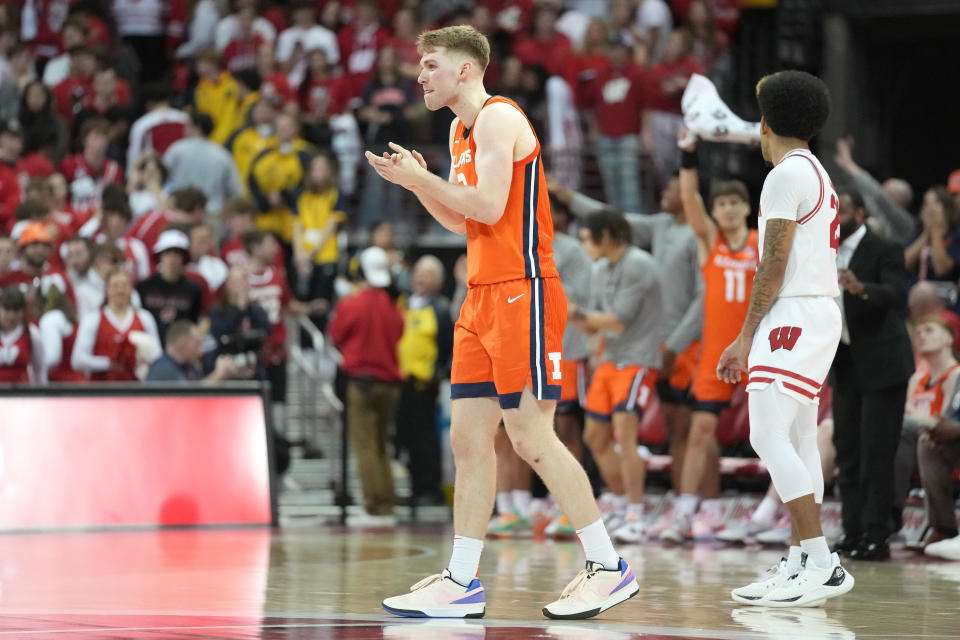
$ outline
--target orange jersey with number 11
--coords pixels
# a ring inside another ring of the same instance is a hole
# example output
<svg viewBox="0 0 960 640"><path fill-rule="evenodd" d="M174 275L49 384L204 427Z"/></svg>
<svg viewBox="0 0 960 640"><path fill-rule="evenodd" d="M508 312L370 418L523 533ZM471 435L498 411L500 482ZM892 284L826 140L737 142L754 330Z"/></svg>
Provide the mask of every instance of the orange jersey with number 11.
<svg viewBox="0 0 960 640"><path fill-rule="evenodd" d="M715 353L717 360L724 349L735 339L741 328L747 312L754 277L759 259L757 230L750 230L747 239L739 249L733 250L727 245L722 234L718 232L716 240L702 268L702 273L705 285L703 339L704 357L712 357Z"/></svg>
<svg viewBox="0 0 960 640"><path fill-rule="evenodd" d="M513 163L513 172L508 199L502 217L493 226L468 219L466 223L468 263L468 286L491 284L521 279L557 277L552 248L553 226L540 152L541 148L538 140L535 149L526 157ZM478 183L475 164L476 150L472 129L466 128L463 122L458 122L451 151L454 173L459 184L474 186ZM514 101L498 96L490 97L482 108L497 103L505 103L524 113Z"/></svg>

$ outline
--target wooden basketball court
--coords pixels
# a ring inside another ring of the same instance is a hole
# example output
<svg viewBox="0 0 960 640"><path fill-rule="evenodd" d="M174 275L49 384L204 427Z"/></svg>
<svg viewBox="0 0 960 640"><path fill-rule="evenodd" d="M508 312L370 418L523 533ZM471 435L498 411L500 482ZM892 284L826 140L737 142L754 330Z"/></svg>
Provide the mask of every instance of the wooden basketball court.
<svg viewBox="0 0 960 640"><path fill-rule="evenodd" d="M898 551L893 563L847 564L857 581L854 591L820 609L767 610L737 607L728 597L729 588L746 582L779 557L777 552L750 547L732 548L709 544L671 548L652 543L622 549L640 580L640 595L593 621L563 623L545 619L539 612L579 570L583 559L577 543L527 540L488 541L480 569L488 599L486 618L475 621L398 619L379 609L380 598L399 592L447 563L451 530L442 526L358 530L302 525L280 531L260 528L0 535L0 636L25 638L407 638L423 640L434 638L711 638L955 638L960 636L960 563L935 562Z"/></svg>

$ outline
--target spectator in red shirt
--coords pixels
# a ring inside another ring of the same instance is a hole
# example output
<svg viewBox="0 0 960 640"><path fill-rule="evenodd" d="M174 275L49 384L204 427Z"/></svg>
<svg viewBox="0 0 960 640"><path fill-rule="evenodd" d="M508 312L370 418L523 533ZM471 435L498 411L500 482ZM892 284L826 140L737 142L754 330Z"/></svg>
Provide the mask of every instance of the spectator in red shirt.
<svg viewBox="0 0 960 640"><path fill-rule="evenodd" d="M643 92L644 85L642 70L632 62L632 49L623 37L615 37L610 44L610 67L598 74L590 88L586 104L594 109L589 116L595 138L595 149L604 185L605 198L607 202L621 211L638 213L641 209L641 196L639 187L640 115L643 105Z"/></svg>
<svg viewBox="0 0 960 640"><path fill-rule="evenodd" d="M228 232L228 238L221 246L220 255L229 268L244 266L248 258L243 242L244 235L255 228L255 218L259 211L253 202L244 198L236 198L227 202L221 214L227 226ZM271 266L281 271L284 267L284 258L282 252L276 252Z"/></svg>
<svg viewBox="0 0 960 640"><path fill-rule="evenodd" d="M740 16L740 0L706 0L707 7L717 27L729 37L737 28ZM693 4L703 0L671 0L671 4L678 19L682 21L689 21L693 19L689 15L694 11Z"/></svg>
<svg viewBox="0 0 960 640"><path fill-rule="evenodd" d="M19 236L17 243L20 254L19 268L11 271L0 281L0 287L12 284L18 285L27 294L28 318L35 319L35 301L38 292L44 296L50 287L56 287L75 304L76 300L72 286L66 273L50 264L49 260L53 244L51 236L42 222L32 222L25 227Z"/></svg>
<svg viewBox="0 0 960 640"><path fill-rule="evenodd" d="M535 16L533 33L529 36L518 40L514 47L514 54L526 65L538 64L545 68L551 75L559 75L563 73L566 61L573 51L572 46L567 36L557 31L555 26L559 15L558 10L551 5L543 5L537 11Z"/></svg>
<svg viewBox="0 0 960 640"><path fill-rule="evenodd" d="M341 59L344 72L350 80L350 98L358 97L373 77L378 52L386 43L390 34L379 25L376 3L372 0L357 0L355 5L354 20L342 28L338 35Z"/></svg>
<svg viewBox="0 0 960 640"><path fill-rule="evenodd" d="M388 451L388 428L394 417L399 390L400 373L397 355L397 346L403 333L404 321L396 304L385 289L391 285L388 255L380 247L369 247L360 254L360 266L364 279L358 291L340 302L329 328L331 339L343 355L342 369L347 374L347 425L361 478L366 514L387 519L392 517L395 498L391 470L391 457Z"/></svg>
<svg viewBox="0 0 960 640"><path fill-rule="evenodd" d="M252 4L239 7L236 13L236 28L231 38L223 50L223 60L228 71L234 73L241 70L255 68L257 52L262 45L271 43L253 27L257 16L256 7Z"/></svg>
<svg viewBox="0 0 960 640"><path fill-rule="evenodd" d="M676 141L683 124L681 98L692 74L703 74L704 70L691 55L691 40L689 32L684 29L677 29L669 36L662 61L649 68L646 107L643 117L643 142L652 156L660 184L666 184L679 164L679 150Z"/></svg>
<svg viewBox="0 0 960 640"><path fill-rule="evenodd" d="M254 228L243 235L243 243L247 256L248 279L250 286L250 300L263 308L272 327L271 333L267 336L262 349L262 361L271 384L271 398L277 414L275 424L281 430L284 423L282 408L286 397L287 375L287 331L285 321L285 313L297 315L308 312L308 305L293 298L284 271L273 266L281 251L279 244L270 232Z"/></svg>
<svg viewBox="0 0 960 640"><path fill-rule="evenodd" d="M17 166L23 147L23 139L19 124L15 121L0 121L0 233L8 234L14 223L14 212L21 199L21 188L17 170Z"/></svg>
<svg viewBox="0 0 960 640"><path fill-rule="evenodd" d="M53 91L57 111L61 116L69 130L72 126L75 115L81 111L87 102L93 89L92 80L98 66L96 56L93 50L85 46L76 46L69 51L70 59L70 69L68 77L54 86Z"/></svg>
<svg viewBox="0 0 960 640"><path fill-rule="evenodd" d="M111 67L103 67L94 73L92 85L93 90L87 101L86 109L100 115L105 115L111 108L125 106L130 103L132 96L129 84L124 80L118 77L116 71Z"/></svg>
<svg viewBox="0 0 960 640"><path fill-rule="evenodd" d="M75 0L35 0L31 2L13 2L23 7L23 14L20 20L27 21L36 26L32 37L24 36L33 49L37 57L43 60L53 57L57 54L60 33L68 14L71 5L75 3Z"/></svg>
<svg viewBox="0 0 960 640"><path fill-rule="evenodd" d="M577 107L582 108L587 106L590 87L594 80L601 74L610 69L610 60L607 54L608 30L606 23L600 19L592 19L588 25L581 48L570 55L567 59L565 64L564 77L573 92Z"/></svg>
<svg viewBox="0 0 960 640"><path fill-rule="evenodd" d="M204 217L207 199L202 191L194 187L186 187L172 192L169 198L172 208L168 210L157 210L138 219L127 233L127 237L134 237L142 241L151 254L155 254L155 247L161 234L170 225L189 227L201 223Z"/></svg>
<svg viewBox="0 0 960 640"><path fill-rule="evenodd" d="M298 91L304 128L304 138L315 145L329 146L332 136L329 122L330 117L343 112L346 108L348 88L344 77L333 75L325 53L322 49L315 49L309 53L307 60L307 69Z"/></svg>
<svg viewBox="0 0 960 640"><path fill-rule="evenodd" d="M533 21L536 6L532 0L488 0L487 5L494 16L497 29L513 35L525 33Z"/></svg>
<svg viewBox="0 0 960 640"><path fill-rule="evenodd" d="M70 184L72 205L75 210L89 208L99 202L103 189L107 184L124 182L123 170L117 162L107 157L107 149L109 141L110 125L108 121L98 118L92 118L85 121L81 129L80 136L83 145L81 153L75 154L64 159L59 170Z"/></svg>
<svg viewBox="0 0 960 640"><path fill-rule="evenodd" d="M259 91L261 97L271 102L274 107L281 108L289 102L296 103L298 98L297 92L291 87L285 73L280 70L276 61L274 47L270 42L261 46L257 55L257 71L261 79L261 83Z"/></svg>

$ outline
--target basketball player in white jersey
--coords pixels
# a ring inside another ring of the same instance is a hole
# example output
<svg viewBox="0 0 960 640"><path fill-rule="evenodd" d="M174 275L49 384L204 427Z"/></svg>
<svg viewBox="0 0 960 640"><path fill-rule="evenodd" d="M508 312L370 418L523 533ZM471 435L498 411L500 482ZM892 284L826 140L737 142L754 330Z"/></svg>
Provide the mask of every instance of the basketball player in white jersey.
<svg viewBox="0 0 960 640"><path fill-rule="evenodd" d="M732 591L735 602L772 607L816 606L853 588L854 578L841 567L837 553L830 554L819 520L824 484L817 444L817 398L835 355L842 327L840 310L834 300L839 294L836 255L839 244L838 199L828 174L809 149L809 140L819 132L830 113L829 91L820 79L801 71L782 71L762 78L756 87L761 114L761 146L764 159L774 165L763 184L758 221L760 259L745 321L738 337L722 354L716 371L719 379L735 383L746 369L752 445L769 470L773 484L791 514L793 531L790 553L766 579Z"/></svg>

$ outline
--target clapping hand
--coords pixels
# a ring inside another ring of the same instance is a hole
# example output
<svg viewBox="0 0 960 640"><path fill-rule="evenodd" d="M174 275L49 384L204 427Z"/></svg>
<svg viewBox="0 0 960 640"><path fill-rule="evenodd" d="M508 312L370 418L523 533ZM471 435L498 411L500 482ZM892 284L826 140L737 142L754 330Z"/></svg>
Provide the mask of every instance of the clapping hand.
<svg viewBox="0 0 960 640"><path fill-rule="evenodd" d="M427 168L426 163L421 154L416 151L412 152L395 143L391 142L387 145L392 149L393 153L384 152L382 156L378 156L369 151L365 151L365 156L370 164L381 177L390 182L410 189L414 186L421 175Z"/></svg>

